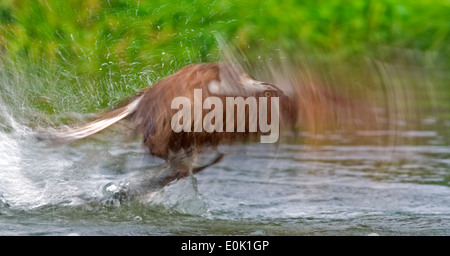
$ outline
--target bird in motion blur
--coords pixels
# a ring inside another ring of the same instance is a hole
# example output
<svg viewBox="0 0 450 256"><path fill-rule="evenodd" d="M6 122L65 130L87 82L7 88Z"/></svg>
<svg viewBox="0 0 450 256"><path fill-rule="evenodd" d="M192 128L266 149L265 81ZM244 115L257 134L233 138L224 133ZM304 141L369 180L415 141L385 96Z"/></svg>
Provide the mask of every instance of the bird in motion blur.
<svg viewBox="0 0 450 256"><path fill-rule="evenodd" d="M170 122L177 111L170 106L174 98L185 97L194 105L194 89L202 89L202 100L209 97L217 97L225 106L227 97L241 97L245 99L252 97L257 99L266 98L269 105L272 99L276 98L280 101L279 110L281 123L292 122L296 117L295 101L276 86L272 84L255 80L237 67L224 63L205 63L186 66L173 74L130 96L124 106L106 113L97 119L77 128L60 129L53 132L51 136L58 141L68 142L82 139L101 131L125 118L130 122L136 133L143 135L143 143L149 150L150 154L164 159L169 168L147 182L149 186L162 187L177 179L183 178L200 171L221 161L224 155L220 152L207 164L197 167L192 166L193 158L206 147L215 149L222 143L231 143L237 141L248 140L261 133L260 129L252 130L248 121L253 118L248 108L243 109L247 121L244 130L233 129L233 132L218 132L195 131L194 119L188 124L190 132L182 131L174 131ZM202 119L207 114L208 110L202 110ZM236 107L233 111L236 117L238 113ZM223 117L227 114L224 109ZM256 104L261 104L259 99ZM238 126L237 121L233 125Z"/></svg>

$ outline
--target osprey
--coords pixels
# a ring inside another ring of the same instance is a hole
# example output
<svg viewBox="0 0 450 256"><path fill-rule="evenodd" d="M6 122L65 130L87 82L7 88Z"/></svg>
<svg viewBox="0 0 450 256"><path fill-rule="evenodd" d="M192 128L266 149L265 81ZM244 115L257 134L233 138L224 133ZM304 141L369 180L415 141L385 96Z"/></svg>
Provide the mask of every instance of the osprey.
<svg viewBox="0 0 450 256"><path fill-rule="evenodd" d="M245 120L248 120L244 127L235 122L233 132L227 132L224 122L223 132L199 130L195 128L195 117L187 125L192 127L186 131L175 131L171 125L173 117L179 110L172 107L173 99L184 97L194 106L198 100L194 96L194 90L202 89L201 98L216 97L226 106L226 98L233 97L241 97L245 100L250 97L255 97L258 108L262 97L267 105L265 109L271 110L272 99L276 98L279 103L279 111L282 124L294 121L296 116L296 103L276 86L271 84L255 80L247 74L234 66L223 63L206 63L186 66L173 74L130 96L126 105L105 114L96 120L80 127L56 131L51 135L56 139L62 141L72 141L82 139L98 132L127 117L137 133L143 134L143 143L149 150L150 154L160 157L172 165L180 162L177 158L180 152L196 152L205 147L215 147L221 143L227 143L249 139L261 134L261 129L250 129L252 125L250 120L254 120L248 106L240 109L234 108L234 116L245 116ZM201 167L194 168L190 171L186 166L175 164L176 168L158 179L160 184L165 185L174 180L188 176L190 172L195 173L218 162L223 158L223 154L219 154L211 163ZM209 113L208 109L202 109L201 114L201 120ZM267 123L271 122L269 113ZM225 109L223 109L223 116L226 117Z"/></svg>

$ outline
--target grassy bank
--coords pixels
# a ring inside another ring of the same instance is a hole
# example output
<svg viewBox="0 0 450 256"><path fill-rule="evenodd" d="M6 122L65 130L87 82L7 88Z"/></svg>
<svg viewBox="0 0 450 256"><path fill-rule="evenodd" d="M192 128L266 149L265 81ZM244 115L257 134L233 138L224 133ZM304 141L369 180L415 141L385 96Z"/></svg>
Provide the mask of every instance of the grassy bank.
<svg viewBox="0 0 450 256"><path fill-rule="evenodd" d="M126 1L122 0L56 1L3 1L0 6L0 40L3 53L13 58L24 58L29 61L39 63L75 66L77 70L88 72L108 69L107 65L116 65L124 72L138 71L149 66L161 71L195 62L216 60L217 56L217 44L213 34L219 34L227 41L233 42L245 53L258 56L266 54L273 50L281 50L295 55L301 49L327 52L345 59L355 55L369 55L378 47L396 48L435 52L439 53L436 58L446 61L450 55L450 22L448 18L450 11L450 2L446 0L430 1L426 0L408 1L391 0L369 1L347 1L339 0L317 1L238 1L234 0L220 1L191 0L171 1Z"/></svg>

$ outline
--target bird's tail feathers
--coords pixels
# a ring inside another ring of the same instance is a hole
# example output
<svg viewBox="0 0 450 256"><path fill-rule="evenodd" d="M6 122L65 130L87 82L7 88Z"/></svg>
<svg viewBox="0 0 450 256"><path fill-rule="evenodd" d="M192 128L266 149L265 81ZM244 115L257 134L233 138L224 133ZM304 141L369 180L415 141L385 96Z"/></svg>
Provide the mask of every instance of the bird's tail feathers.
<svg viewBox="0 0 450 256"><path fill-rule="evenodd" d="M60 142L69 142L85 138L103 130L126 117L133 113L137 108L139 104L143 97L143 95L141 95L134 99L126 105L122 107L109 112L104 115L100 118L94 121L88 123L76 128L71 128L67 127L52 131L48 136L55 141Z"/></svg>

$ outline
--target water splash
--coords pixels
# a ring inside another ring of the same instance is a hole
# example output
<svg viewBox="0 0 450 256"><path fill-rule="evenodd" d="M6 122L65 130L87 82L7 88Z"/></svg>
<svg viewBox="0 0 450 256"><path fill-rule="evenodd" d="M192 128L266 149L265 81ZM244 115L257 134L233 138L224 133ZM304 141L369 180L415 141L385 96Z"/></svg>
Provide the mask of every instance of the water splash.
<svg viewBox="0 0 450 256"><path fill-rule="evenodd" d="M194 176L190 176L187 178L178 180L155 192L150 194L141 196L140 200L151 205L162 206L170 212L175 212L184 214L195 215L210 216L210 211L209 204L199 191L197 185L197 180Z"/></svg>
<svg viewBox="0 0 450 256"><path fill-rule="evenodd" d="M166 187L153 189L142 190L143 184L157 172L166 171L159 160L149 158L145 149L137 142L120 145L120 140L106 143L101 135L96 137L101 141L85 141L79 144L65 145L55 145L46 141L40 141L35 136L35 132L25 126L18 124L6 109L0 117L8 122L2 122L3 128L0 134L0 207L24 210L36 209L53 205L74 207L92 204L102 204L119 206L123 203L138 202L145 205L161 206L169 212L198 215L207 215L209 210L206 201L201 195L197 188L197 180L193 177L173 182ZM121 193L129 193L118 199Z"/></svg>

